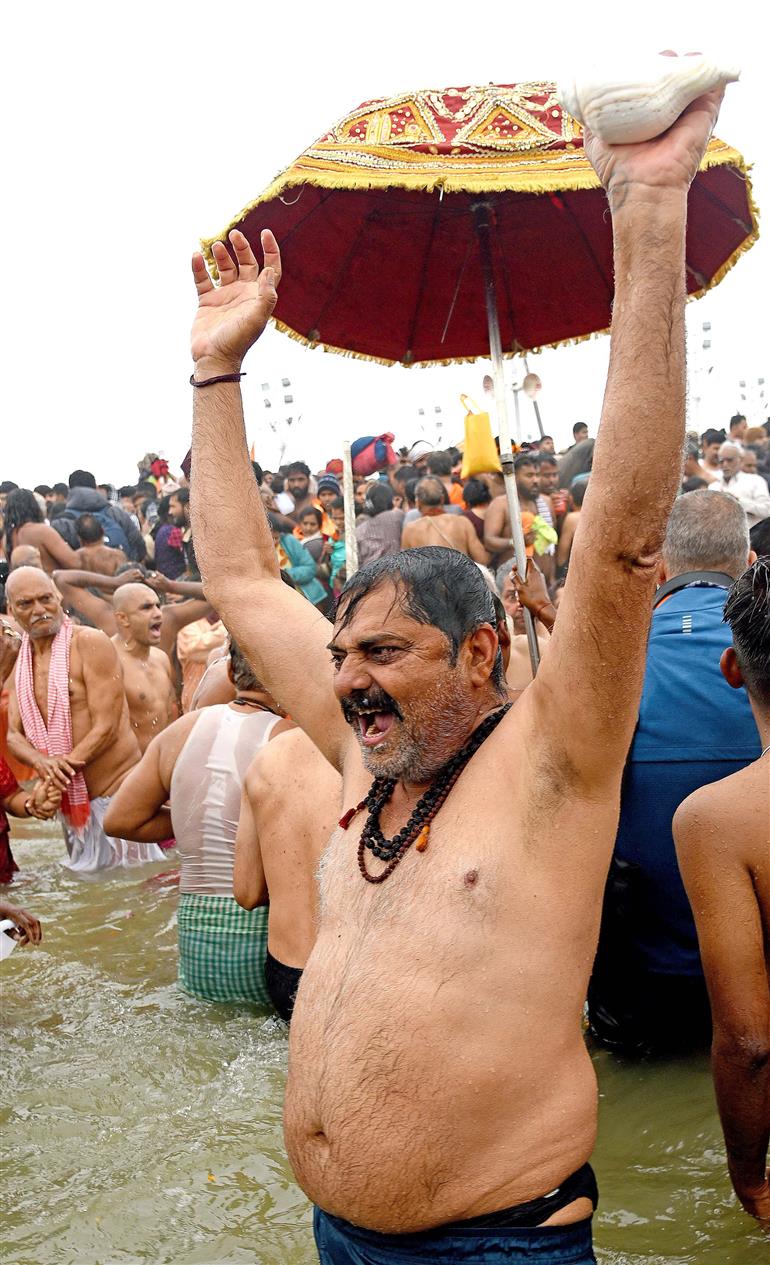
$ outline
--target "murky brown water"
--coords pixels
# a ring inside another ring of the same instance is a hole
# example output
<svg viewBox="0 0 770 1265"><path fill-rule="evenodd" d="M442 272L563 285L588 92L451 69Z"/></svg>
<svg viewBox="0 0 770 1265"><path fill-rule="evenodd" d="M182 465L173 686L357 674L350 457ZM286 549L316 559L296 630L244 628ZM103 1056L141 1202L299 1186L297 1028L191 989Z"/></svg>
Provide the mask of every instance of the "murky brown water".
<svg viewBox="0 0 770 1265"><path fill-rule="evenodd" d="M176 991L175 891L144 882L164 866L91 882L73 878L57 863L64 847L50 836L36 842L28 829L14 848L25 875L7 893L44 921L44 945L18 952L0 968L0 1125L4 1163L0 1180L0 1259L4 1265L308 1265L316 1260L307 1201L294 1184L281 1145L281 1108L287 1041L279 1024L251 1012L195 1002ZM706 1059L658 1066L622 1064L602 1051L595 1056L602 1094L600 1142L595 1159L602 1195L595 1236L601 1265L755 1265L770 1258L770 1241L743 1216L731 1197Z"/></svg>

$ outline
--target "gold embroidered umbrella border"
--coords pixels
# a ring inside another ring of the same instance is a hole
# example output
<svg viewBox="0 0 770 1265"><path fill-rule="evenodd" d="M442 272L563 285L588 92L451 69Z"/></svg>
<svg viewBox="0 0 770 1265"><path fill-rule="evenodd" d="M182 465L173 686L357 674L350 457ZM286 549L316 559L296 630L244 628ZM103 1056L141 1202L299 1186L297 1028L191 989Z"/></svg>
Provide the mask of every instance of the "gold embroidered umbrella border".
<svg viewBox="0 0 770 1265"><path fill-rule="evenodd" d="M327 189L358 190L397 188L429 192L504 192L545 194L597 189L601 183L581 148L500 154L500 159L486 162L487 170L479 170L479 155L455 155L451 161L457 170L448 170L446 154L431 173L430 155L399 151L399 164L393 163L393 149L367 147L367 152L383 161L383 169L353 168L347 163L335 162L332 155L340 146L318 143L305 152L229 222L220 234L201 239L201 249L214 279L219 278L211 247L215 241L226 241L228 236L254 209L303 184ZM750 174L753 164L747 164L742 154L716 137L711 138L699 170L731 165L744 176L752 229L705 286L687 295L687 302L698 299L718 284L759 238L759 211L754 199ZM309 348L390 366L404 362L370 355L310 339L274 316L270 322L281 332ZM534 354L547 348L573 345L609 333L609 327L525 350ZM414 362L404 367L474 363L489 357L481 355ZM521 354L521 348L502 352L506 360ZM412 159L415 171L404 170L404 158ZM463 170L473 165L475 171Z"/></svg>

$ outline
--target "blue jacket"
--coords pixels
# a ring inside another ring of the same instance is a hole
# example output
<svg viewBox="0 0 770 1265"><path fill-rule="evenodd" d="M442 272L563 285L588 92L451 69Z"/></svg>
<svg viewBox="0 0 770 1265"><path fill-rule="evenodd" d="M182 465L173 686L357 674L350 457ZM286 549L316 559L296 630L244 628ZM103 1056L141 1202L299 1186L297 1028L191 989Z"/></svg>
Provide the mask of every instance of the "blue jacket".
<svg viewBox="0 0 770 1265"><path fill-rule="evenodd" d="M671 828L673 816L684 799L696 789L738 771L760 755L760 741L745 690L732 690L721 674L719 662L723 650L733 643L722 616L728 590L716 585L692 585L671 594L653 613L639 717L625 772L615 857L632 865L629 879L633 892L631 925L627 929L629 946L644 970L679 975L699 975L701 971L694 921L679 872Z"/></svg>
<svg viewBox="0 0 770 1265"><path fill-rule="evenodd" d="M317 578L317 571L316 564L309 552L299 540L291 534L281 535L281 543L289 560L288 573L293 581L313 604L317 604L327 596L325 588Z"/></svg>

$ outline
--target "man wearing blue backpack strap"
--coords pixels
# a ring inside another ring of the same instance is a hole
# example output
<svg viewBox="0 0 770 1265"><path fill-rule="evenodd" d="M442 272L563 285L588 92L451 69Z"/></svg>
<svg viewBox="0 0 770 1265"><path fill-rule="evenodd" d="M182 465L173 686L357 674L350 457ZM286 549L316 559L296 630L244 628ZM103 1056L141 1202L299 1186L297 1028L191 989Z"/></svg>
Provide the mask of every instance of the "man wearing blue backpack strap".
<svg viewBox="0 0 770 1265"><path fill-rule="evenodd" d="M77 519L83 514L92 514L103 526L106 543L111 547L122 549L130 561L143 562L146 556L146 546L141 534L129 515L120 508L109 503L97 489L94 474L84 470L75 470L69 477L69 495L64 512L55 519L52 525L73 549L78 549L80 545L76 525Z"/></svg>

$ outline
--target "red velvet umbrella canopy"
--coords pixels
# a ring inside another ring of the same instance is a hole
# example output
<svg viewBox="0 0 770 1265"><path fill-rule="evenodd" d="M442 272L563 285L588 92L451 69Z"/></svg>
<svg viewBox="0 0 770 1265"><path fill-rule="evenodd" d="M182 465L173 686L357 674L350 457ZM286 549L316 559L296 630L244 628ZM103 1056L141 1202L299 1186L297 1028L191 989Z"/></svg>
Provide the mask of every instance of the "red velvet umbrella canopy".
<svg viewBox="0 0 770 1265"><path fill-rule="evenodd" d="M240 227L260 257L259 230L270 226L281 244L285 269L275 316L278 327L307 344L388 363L423 364L489 356L489 339L482 272L473 208L481 202L489 205L492 250L503 352L510 355L587 336L609 327L613 292L611 224L605 194L583 151L581 126L562 109L549 83L428 90L363 104L306 151L221 233ZM687 284L689 295L698 296L717 283L759 233L743 156L714 137L690 192L687 238ZM202 245L212 265L211 238Z"/></svg>

